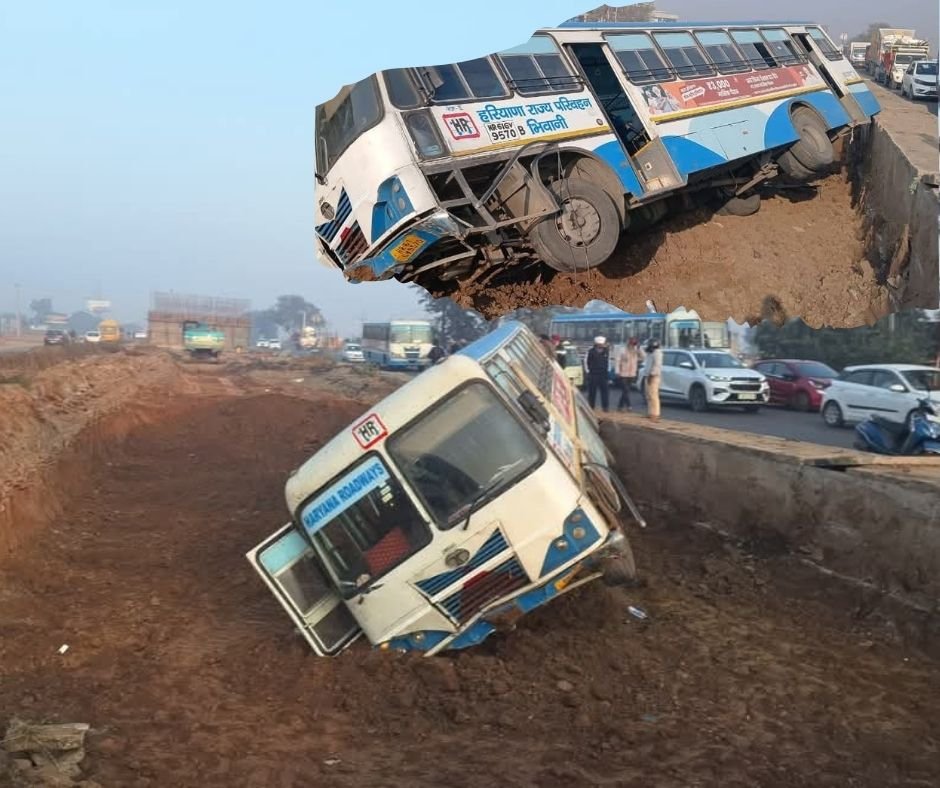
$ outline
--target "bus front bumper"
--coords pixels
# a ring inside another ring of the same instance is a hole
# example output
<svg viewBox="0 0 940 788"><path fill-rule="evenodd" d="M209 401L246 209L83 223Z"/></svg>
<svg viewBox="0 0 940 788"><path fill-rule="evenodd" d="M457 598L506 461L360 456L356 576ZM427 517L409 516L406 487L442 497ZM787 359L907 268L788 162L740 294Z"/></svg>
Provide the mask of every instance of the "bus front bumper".
<svg viewBox="0 0 940 788"><path fill-rule="evenodd" d="M463 229L462 225L446 211L441 210L431 214L402 230L384 245L381 250L352 264L345 269L344 275L351 282L377 281L392 278L442 238L450 236L461 236Z"/></svg>

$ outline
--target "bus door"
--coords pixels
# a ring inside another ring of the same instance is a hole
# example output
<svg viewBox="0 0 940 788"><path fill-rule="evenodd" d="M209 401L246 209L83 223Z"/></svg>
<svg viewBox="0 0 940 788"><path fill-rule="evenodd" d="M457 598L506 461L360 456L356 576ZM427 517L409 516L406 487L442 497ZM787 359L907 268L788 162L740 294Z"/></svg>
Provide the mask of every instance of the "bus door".
<svg viewBox="0 0 940 788"><path fill-rule="evenodd" d="M652 136L644 125L642 118L636 111L617 72L616 61L612 60L606 44L592 42L588 43L573 43L565 45L585 80L590 86L634 169L639 175L639 183L645 195L633 195L640 198L653 192L675 187L679 182L667 153L661 147L659 139Z"/></svg>
<svg viewBox="0 0 940 788"><path fill-rule="evenodd" d="M246 557L296 625L297 629L316 653L321 656L331 656L340 652L361 634L359 626L338 594L329 583L312 549L304 538L292 525L288 524L247 553Z"/></svg>
<svg viewBox="0 0 940 788"><path fill-rule="evenodd" d="M832 61L826 56L840 53L818 28L806 28L805 31L789 29L787 31L794 39L798 48L815 68L851 118L853 124L867 122L868 118L844 81L850 78L854 80L858 79L854 68L843 59Z"/></svg>

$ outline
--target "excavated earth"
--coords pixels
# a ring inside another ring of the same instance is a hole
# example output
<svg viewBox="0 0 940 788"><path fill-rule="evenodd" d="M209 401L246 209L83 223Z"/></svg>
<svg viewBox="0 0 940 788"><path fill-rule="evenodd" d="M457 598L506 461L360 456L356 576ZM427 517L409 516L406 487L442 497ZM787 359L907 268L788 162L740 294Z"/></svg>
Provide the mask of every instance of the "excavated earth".
<svg viewBox="0 0 940 788"><path fill-rule="evenodd" d="M435 296L451 296L459 305L476 310L489 319L519 308L537 308L560 305L579 307L596 298L631 312L646 312L646 300L652 300L658 310L667 311L683 306L696 309L704 319L758 322L764 318L780 322L790 317L802 317L809 326L851 327L874 322L889 311L888 289L876 281L875 267L866 257L869 245L853 196L851 183L844 174L835 174L812 186L767 192L758 213L748 217L718 215L704 203L690 211L673 215L647 231L625 234L612 258L596 269L574 274L557 274L540 265L485 282L468 283L435 290Z"/></svg>
<svg viewBox="0 0 940 788"><path fill-rule="evenodd" d="M463 653L427 659L371 651L361 642L334 660L314 657L244 558L244 553L287 519L282 489L287 473L401 380L335 368L308 369L242 361L214 366L185 366L156 354L66 363L0 388L0 435L19 435L17 449L0 454L5 510L29 494L45 503L4 521L6 548L0 560L0 725L10 719L90 723L83 773L100 786L649 786L924 786L940 784L940 663L907 644L864 594L765 546L733 544L652 510L649 528L633 538L645 585L629 592L588 585L525 619L516 630ZM47 381L80 377L88 388L65 396ZM118 407L104 394L110 385L129 397ZM153 374L133 385L138 363ZM645 621L630 615L630 604L647 612ZM45 454L44 462L25 463L27 454ZM70 416L55 409L67 400Z"/></svg>

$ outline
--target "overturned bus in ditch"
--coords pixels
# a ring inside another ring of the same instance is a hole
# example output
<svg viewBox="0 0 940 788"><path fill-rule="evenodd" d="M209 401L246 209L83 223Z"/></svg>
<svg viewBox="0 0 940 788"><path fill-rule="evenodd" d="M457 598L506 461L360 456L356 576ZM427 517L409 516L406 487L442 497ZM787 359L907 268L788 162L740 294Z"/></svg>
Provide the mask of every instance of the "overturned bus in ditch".
<svg viewBox="0 0 940 788"><path fill-rule="evenodd" d="M630 518L642 526L643 519L613 470L592 412L543 345L524 325L508 323L407 383L335 437L291 475L285 487L291 521L246 555L317 655L335 655L361 635L377 648L432 654L476 645L499 629L511 628L520 615L598 577L608 584L628 583L635 578L635 564L625 528Z"/></svg>
<svg viewBox="0 0 940 788"><path fill-rule="evenodd" d="M346 87L316 109L316 239L319 259L355 282L392 278L424 284L485 275L506 266L542 262L559 271L574 272L598 266L612 255L622 232L638 230L703 197L723 204L729 212L744 216L759 209L761 184L781 173L803 182L828 172L835 159L834 140L854 127L868 124L880 105L848 59L816 23L632 23L572 22L538 31L528 42L509 50L464 62L383 71Z"/></svg>

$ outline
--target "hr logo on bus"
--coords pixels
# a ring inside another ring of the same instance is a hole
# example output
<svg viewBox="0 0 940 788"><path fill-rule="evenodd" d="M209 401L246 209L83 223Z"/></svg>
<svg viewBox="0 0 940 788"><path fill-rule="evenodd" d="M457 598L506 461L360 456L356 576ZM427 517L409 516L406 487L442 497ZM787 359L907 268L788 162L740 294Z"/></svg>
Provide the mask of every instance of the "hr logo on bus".
<svg viewBox="0 0 940 788"><path fill-rule="evenodd" d="M471 139L480 137L480 132L471 116L467 112L444 114L443 119L452 137L456 140Z"/></svg>
<svg viewBox="0 0 940 788"><path fill-rule="evenodd" d="M371 414L360 422L353 426L352 431L355 438L362 449L368 449L383 438L387 436L387 429L377 414Z"/></svg>

